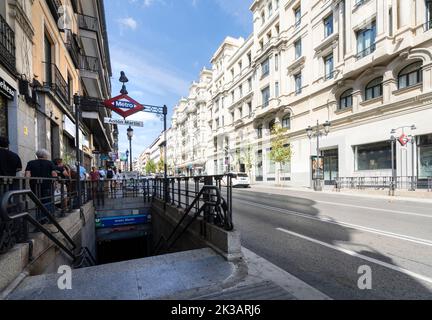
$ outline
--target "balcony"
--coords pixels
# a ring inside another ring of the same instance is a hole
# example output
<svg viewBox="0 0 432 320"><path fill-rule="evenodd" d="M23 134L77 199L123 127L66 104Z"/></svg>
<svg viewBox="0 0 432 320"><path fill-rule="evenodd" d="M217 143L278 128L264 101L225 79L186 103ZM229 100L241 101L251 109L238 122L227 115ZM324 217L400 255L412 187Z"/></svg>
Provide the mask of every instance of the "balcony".
<svg viewBox="0 0 432 320"><path fill-rule="evenodd" d="M0 58L1 62L8 70L10 72L14 74L16 73L16 67L15 44L15 36L14 32L3 17L0 14Z"/></svg>
<svg viewBox="0 0 432 320"><path fill-rule="evenodd" d="M356 58L357 61L373 53L376 49L376 45L374 44L372 44L372 45L364 50L357 53Z"/></svg>
<svg viewBox="0 0 432 320"><path fill-rule="evenodd" d="M100 65L99 60L97 57L81 55L80 57L80 61L79 68L82 70L84 70L92 72L99 72L100 70Z"/></svg>
<svg viewBox="0 0 432 320"><path fill-rule="evenodd" d="M98 21L96 17L80 14L77 15L78 19L78 24L80 29L88 30L89 31L98 32L99 28L98 27Z"/></svg>
<svg viewBox="0 0 432 320"><path fill-rule="evenodd" d="M78 44L77 37L78 36L70 32L66 32L66 39L65 44L74 64L77 69L80 68L80 48Z"/></svg>
<svg viewBox="0 0 432 320"><path fill-rule="evenodd" d="M70 106L70 96L66 80L63 77L60 71L56 65L51 63L44 63L45 69L45 80L43 84L45 88L51 90L68 108L72 113L72 109Z"/></svg>

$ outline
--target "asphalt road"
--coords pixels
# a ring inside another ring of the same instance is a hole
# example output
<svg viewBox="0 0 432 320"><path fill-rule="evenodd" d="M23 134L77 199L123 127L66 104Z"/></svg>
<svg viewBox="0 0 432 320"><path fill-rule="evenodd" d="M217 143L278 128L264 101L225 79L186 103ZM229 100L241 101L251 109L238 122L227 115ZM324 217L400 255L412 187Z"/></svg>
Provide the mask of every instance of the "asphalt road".
<svg viewBox="0 0 432 320"><path fill-rule="evenodd" d="M295 191L285 191L286 195L277 195L270 192L257 192L252 189L235 189L233 198L233 217L236 228L241 231L242 245L314 287L334 299L432 299L432 203L427 203L363 198L352 196ZM359 269L363 266L371 267L371 289L360 289L358 285L359 279L364 273L359 274Z"/></svg>

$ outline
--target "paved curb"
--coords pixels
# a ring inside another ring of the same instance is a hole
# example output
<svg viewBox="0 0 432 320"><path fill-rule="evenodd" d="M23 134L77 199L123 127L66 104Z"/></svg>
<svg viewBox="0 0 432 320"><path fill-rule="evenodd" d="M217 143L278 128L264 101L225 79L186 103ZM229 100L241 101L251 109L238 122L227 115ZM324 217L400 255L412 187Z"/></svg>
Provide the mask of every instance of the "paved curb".
<svg viewBox="0 0 432 320"><path fill-rule="evenodd" d="M339 192L324 190L318 193L315 191L308 188L298 188L286 187L268 186L264 186L255 184L249 190L253 192L261 192L266 193L274 191L280 191L284 193L278 193L284 195L289 195L289 191L306 192L316 194L329 194L345 196L349 196L361 198L376 199L381 199L389 201L406 201L411 202L432 203L432 192L430 195L431 199L419 198L414 197L392 196L379 195L367 194L362 194L347 192Z"/></svg>

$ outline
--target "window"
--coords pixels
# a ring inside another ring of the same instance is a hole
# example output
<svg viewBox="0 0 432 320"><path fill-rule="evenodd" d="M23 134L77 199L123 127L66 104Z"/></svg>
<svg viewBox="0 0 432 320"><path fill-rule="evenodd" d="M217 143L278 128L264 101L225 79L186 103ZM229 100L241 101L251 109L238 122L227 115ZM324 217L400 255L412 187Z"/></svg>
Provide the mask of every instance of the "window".
<svg viewBox="0 0 432 320"><path fill-rule="evenodd" d="M300 6L298 7L294 10L295 22L295 27L298 28L300 26L301 22L301 8Z"/></svg>
<svg viewBox="0 0 432 320"><path fill-rule="evenodd" d="M301 57L302 53L302 48L301 39L300 39L296 41L294 45L295 47L295 59L297 59Z"/></svg>
<svg viewBox="0 0 432 320"><path fill-rule="evenodd" d="M334 75L334 65L333 54L331 54L324 58L325 70L325 80L332 79Z"/></svg>
<svg viewBox="0 0 432 320"><path fill-rule="evenodd" d="M301 73L299 73L294 76L295 84L295 92L297 95L301 93L302 91L302 77Z"/></svg>
<svg viewBox="0 0 432 320"><path fill-rule="evenodd" d="M275 119L274 119L270 121L268 127L270 134L272 134L275 128L276 123Z"/></svg>
<svg viewBox="0 0 432 320"><path fill-rule="evenodd" d="M257 127L257 137L258 139L262 138L262 132L263 126L261 125Z"/></svg>
<svg viewBox="0 0 432 320"><path fill-rule="evenodd" d="M275 82L275 96L276 98L279 97L280 93L279 86L279 82Z"/></svg>
<svg viewBox="0 0 432 320"><path fill-rule="evenodd" d="M333 16L331 13L331 15L325 18L324 21L324 37L326 38L332 34L333 34Z"/></svg>
<svg viewBox="0 0 432 320"><path fill-rule="evenodd" d="M392 168L391 157L391 141L384 141L376 143L357 146L354 147L355 154L356 168L354 168L358 171L371 170L383 170Z"/></svg>
<svg viewBox="0 0 432 320"><path fill-rule="evenodd" d="M372 22L370 26L357 32L357 59L360 59L374 52L375 50L376 27L376 21Z"/></svg>
<svg viewBox="0 0 432 320"><path fill-rule="evenodd" d="M290 119L290 114L286 115L285 115L282 120L282 127L288 129L290 129L291 122Z"/></svg>
<svg viewBox="0 0 432 320"><path fill-rule="evenodd" d="M231 117L233 123L235 120L235 113L233 112L231 112Z"/></svg>
<svg viewBox="0 0 432 320"><path fill-rule="evenodd" d="M242 98L243 96L243 88L241 84L239 87L239 97Z"/></svg>
<svg viewBox="0 0 432 320"><path fill-rule="evenodd" d="M398 78L398 88L401 89L416 85L422 82L422 62L419 61L409 65L400 71Z"/></svg>
<svg viewBox="0 0 432 320"><path fill-rule="evenodd" d="M248 105L248 115L251 116L252 114L252 103L250 102L246 105Z"/></svg>
<svg viewBox="0 0 432 320"><path fill-rule="evenodd" d="M45 66L45 82L50 85L51 85L52 81L52 66L51 66L53 62L52 59L52 45L47 35L45 35L44 38L44 46L45 62L44 60Z"/></svg>
<svg viewBox="0 0 432 320"><path fill-rule="evenodd" d="M347 90L340 96L339 107L340 110L348 108L351 108L353 105L353 89L348 89L350 90Z"/></svg>
<svg viewBox="0 0 432 320"><path fill-rule="evenodd" d="M263 107L267 107L269 105L270 95L270 88L269 86L267 87L266 88L262 90L262 103Z"/></svg>
<svg viewBox="0 0 432 320"><path fill-rule="evenodd" d="M425 0L426 2L426 16L425 31L432 29L432 0Z"/></svg>
<svg viewBox="0 0 432 320"><path fill-rule="evenodd" d="M252 80L250 77L248 80L248 85L249 91L252 91Z"/></svg>
<svg viewBox="0 0 432 320"><path fill-rule="evenodd" d="M238 64L239 69L239 73L241 74L243 69L241 60Z"/></svg>
<svg viewBox="0 0 432 320"><path fill-rule="evenodd" d="M267 59L261 64L262 74L262 78L263 78L269 75L270 68L270 64L269 59Z"/></svg>
<svg viewBox="0 0 432 320"><path fill-rule="evenodd" d="M432 134L427 135L423 135L418 137L418 155L419 153L418 162L418 175L420 179L425 179L432 176Z"/></svg>
<svg viewBox="0 0 432 320"><path fill-rule="evenodd" d="M274 65L275 63L275 71L278 71L279 65L279 55L277 54L275 54L275 58L274 61L275 59Z"/></svg>
<svg viewBox="0 0 432 320"><path fill-rule="evenodd" d="M365 100L368 100L373 99L379 97L381 97L383 93L383 88L382 84L383 80L383 77L378 77L380 78L377 78L368 83L365 89Z"/></svg>
<svg viewBox="0 0 432 320"><path fill-rule="evenodd" d="M269 2L267 9L268 7L268 15L269 17L272 16L273 12L272 2Z"/></svg>

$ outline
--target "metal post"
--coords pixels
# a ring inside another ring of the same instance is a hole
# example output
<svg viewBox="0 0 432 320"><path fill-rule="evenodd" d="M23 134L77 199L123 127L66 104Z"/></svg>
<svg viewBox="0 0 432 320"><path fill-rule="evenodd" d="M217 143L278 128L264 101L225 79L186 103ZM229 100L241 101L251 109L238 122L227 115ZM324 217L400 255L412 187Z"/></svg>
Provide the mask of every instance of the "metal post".
<svg viewBox="0 0 432 320"><path fill-rule="evenodd" d="M391 138L391 160L392 176L392 180L390 190L390 195L393 196L395 195L395 182L396 184L395 174L396 172L394 162L394 154L395 148L394 141L395 143L395 138L393 135Z"/></svg>
<svg viewBox="0 0 432 320"><path fill-rule="evenodd" d="M130 163L130 172L134 171L133 170L132 159L132 139L133 138L129 137L129 145L130 155L129 153L130 159L129 157L130 161L129 161Z"/></svg>
<svg viewBox="0 0 432 320"><path fill-rule="evenodd" d="M320 132L319 127L319 123L317 120L317 133L316 131L317 139L317 155L316 166L317 164L316 172L315 189L317 191L321 191L320 174L320 149L319 142Z"/></svg>
<svg viewBox="0 0 432 320"><path fill-rule="evenodd" d="M81 195L81 189L80 170L81 164L80 159L79 138L79 132L80 110L80 101L81 97L79 95L75 95L74 97L75 109L75 124L76 128L75 132L76 138L75 136L76 146L76 165L77 175L76 179L77 181L76 186L77 196L77 200L78 208L80 209L82 204Z"/></svg>
<svg viewBox="0 0 432 320"><path fill-rule="evenodd" d="M416 190L415 181L415 138L413 135L411 138L412 151L411 153L412 169L412 180L411 187L410 191L414 191Z"/></svg>
<svg viewBox="0 0 432 320"><path fill-rule="evenodd" d="M163 111L164 131L164 139L165 143L164 150L164 209L166 209L166 205L168 200L169 194L168 195L167 167L167 107L165 104L163 107Z"/></svg>

